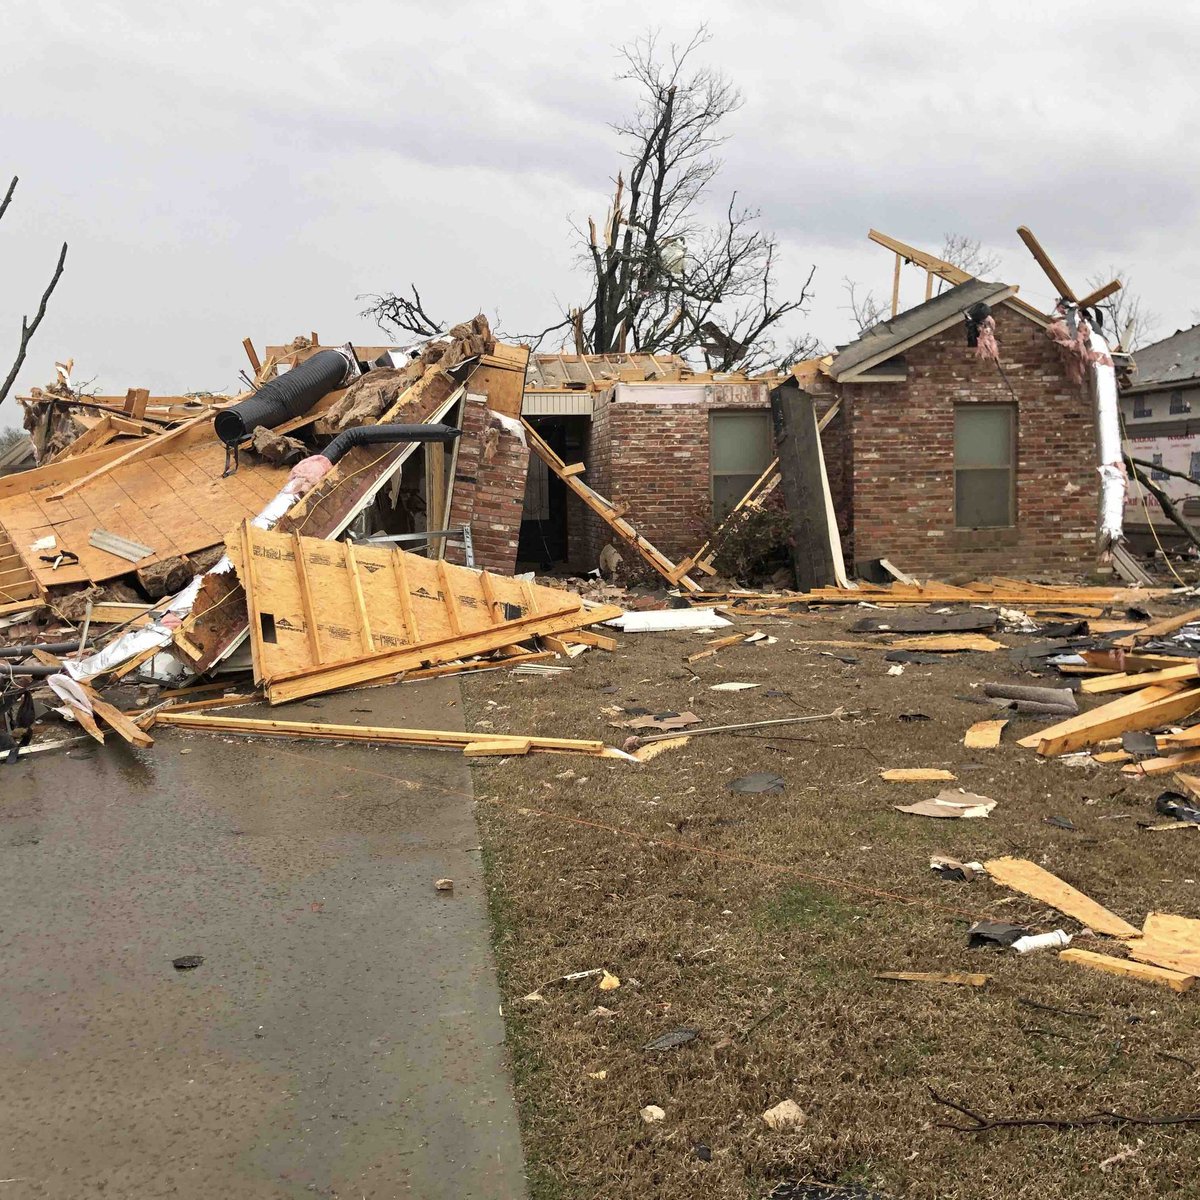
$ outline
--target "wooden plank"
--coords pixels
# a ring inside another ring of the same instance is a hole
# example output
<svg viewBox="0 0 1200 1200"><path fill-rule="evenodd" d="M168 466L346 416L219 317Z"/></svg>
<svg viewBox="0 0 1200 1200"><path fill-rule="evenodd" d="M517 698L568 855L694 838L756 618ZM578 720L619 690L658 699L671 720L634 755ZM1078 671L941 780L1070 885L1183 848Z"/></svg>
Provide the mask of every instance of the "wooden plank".
<svg viewBox="0 0 1200 1200"><path fill-rule="evenodd" d="M614 608L591 610L563 608L556 613L533 615L489 630L379 653L369 658L333 664L280 676L269 681L268 698L275 704L399 674L405 671L453 659L470 657L491 651L527 636L561 632L609 619L622 611Z"/></svg>
<svg viewBox="0 0 1200 1200"><path fill-rule="evenodd" d="M471 742L464 746L462 751L465 757L519 756L527 755L532 749L532 739L525 738L518 742L510 743L500 743L484 741Z"/></svg>
<svg viewBox="0 0 1200 1200"><path fill-rule="evenodd" d="M1200 677L1200 661L1190 660L1180 665L1154 671L1145 671L1132 674L1126 673L1118 673L1098 678L1085 680L1081 685L1081 690L1090 694L1130 691L1160 683L1189 680Z"/></svg>
<svg viewBox="0 0 1200 1200"><path fill-rule="evenodd" d="M618 640L612 637L588 630L576 630L565 636L564 640L573 643L581 643L608 652L614 652L618 646Z"/></svg>
<svg viewBox="0 0 1200 1200"><path fill-rule="evenodd" d="M343 543L345 564L352 594L360 622L360 632L365 650L372 654L377 648L371 625L370 617L363 591L361 576L353 543L348 541ZM303 555L302 539L296 538L301 546L301 555Z"/></svg>
<svg viewBox="0 0 1200 1200"><path fill-rule="evenodd" d="M488 745L505 749L509 752L540 752L577 753L607 757L627 757L598 741L519 735L496 735L454 731L314 723L217 716L194 713L175 713L168 709L157 714L156 723L161 725L251 736L361 742L463 750L468 745Z"/></svg>
<svg viewBox="0 0 1200 1200"><path fill-rule="evenodd" d="M463 628L459 607L454 588L449 577L449 570L445 561L440 559L436 563L437 571L437 577L441 596L444 602L451 634L457 636L462 634Z"/></svg>
<svg viewBox="0 0 1200 1200"><path fill-rule="evenodd" d="M891 648L920 650L949 653L966 652L994 652L1005 648L1004 644L982 634L936 634L932 635L920 635L895 639L888 643Z"/></svg>
<svg viewBox="0 0 1200 1200"><path fill-rule="evenodd" d="M586 470L586 465L582 463L575 463L564 467L562 473L563 478L571 477L584 474Z"/></svg>
<svg viewBox="0 0 1200 1200"><path fill-rule="evenodd" d="M874 979L883 980L923 983L935 983L961 986L982 987L991 980L992 976L980 973L954 973L899 971L881 971L875 973Z"/></svg>
<svg viewBox="0 0 1200 1200"><path fill-rule="evenodd" d="M1141 642L1168 635L1190 623L1200 621L1200 608L1188 610L1180 614L1153 622L1138 632L1116 640L1115 646L1132 647Z"/></svg>
<svg viewBox="0 0 1200 1200"><path fill-rule="evenodd" d="M992 879L1002 885L1047 904L1097 932L1123 938L1135 938L1141 935L1138 929L1040 866L1026 860L1010 857L1003 857L984 862L984 868Z"/></svg>
<svg viewBox="0 0 1200 1200"><path fill-rule="evenodd" d="M137 725L133 720L97 695L93 689L82 685L91 702L94 713L128 743L141 747L147 747L154 744L154 739Z"/></svg>
<svg viewBox="0 0 1200 1200"><path fill-rule="evenodd" d="M1121 768L1123 774L1135 776L1152 776L1170 773L1186 766L1200 762L1200 748L1171 755L1148 758L1130 762Z"/></svg>
<svg viewBox="0 0 1200 1200"><path fill-rule="evenodd" d="M1195 982L1195 977L1181 972L1118 958L1082 949L1069 948L1060 952L1059 959L1123 977L1167 987L1178 993L1186 992Z"/></svg>
<svg viewBox="0 0 1200 1200"><path fill-rule="evenodd" d="M1155 701L1177 694L1185 688L1182 683L1168 683L1153 686L1135 694L1122 696L1098 708L1077 715L1026 736L1018 741L1018 745L1027 748L1037 748L1043 740L1080 730L1086 730L1093 724L1119 715L1135 713ZM1099 740L1110 735L1104 733ZM1118 729L1116 737L1123 731Z"/></svg>
<svg viewBox="0 0 1200 1200"><path fill-rule="evenodd" d="M1030 229L1023 225L1018 227L1018 234L1055 288L1059 296L1073 303L1078 303L1075 294Z"/></svg>
<svg viewBox="0 0 1200 1200"><path fill-rule="evenodd" d="M447 520L446 447L444 443L431 442L424 445L424 455L426 504L426 529L445 530ZM444 540L438 539L437 544L429 547L429 555L439 557Z"/></svg>
<svg viewBox="0 0 1200 1200"><path fill-rule="evenodd" d="M321 650L318 622L312 596L312 590L304 557L302 540L299 534L293 532L292 537L293 555L311 658L311 662L319 664L323 661Z"/></svg>
<svg viewBox="0 0 1200 1200"><path fill-rule="evenodd" d="M1084 715L1092 719L1085 727L1062 733L1044 731L1037 747L1038 753L1044 756L1055 756L1086 748L1108 737L1127 732L1150 730L1182 719L1200 708L1200 688L1195 688L1146 703L1129 711L1106 712L1107 706ZM1143 697L1156 689L1150 688L1134 695ZM1172 686L1164 683L1158 687Z"/></svg>
<svg viewBox="0 0 1200 1200"><path fill-rule="evenodd" d="M262 371L262 364L256 351L251 338L247 337L243 339L243 347L246 353L254 375L256 376Z"/></svg>

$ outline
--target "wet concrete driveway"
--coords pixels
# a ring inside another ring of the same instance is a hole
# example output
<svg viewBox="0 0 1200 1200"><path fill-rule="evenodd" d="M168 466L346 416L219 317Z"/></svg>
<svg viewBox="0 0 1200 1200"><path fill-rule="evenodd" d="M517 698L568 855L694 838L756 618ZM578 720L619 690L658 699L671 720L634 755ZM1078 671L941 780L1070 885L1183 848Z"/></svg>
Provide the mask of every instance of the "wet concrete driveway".
<svg viewBox="0 0 1200 1200"><path fill-rule="evenodd" d="M46 755L0 770L0 1018L5 1049L0 1108L0 1200L34 1197L387 1198L507 1200L524 1196L520 1149L505 1062L467 767L459 754L326 743L258 742L194 732L161 731L157 746L142 754L122 745ZM431 681L330 697L271 713L299 720L462 729L456 684ZM177 972L173 958L203 955L201 967ZM453 877L453 894L435 893L433 881Z"/></svg>

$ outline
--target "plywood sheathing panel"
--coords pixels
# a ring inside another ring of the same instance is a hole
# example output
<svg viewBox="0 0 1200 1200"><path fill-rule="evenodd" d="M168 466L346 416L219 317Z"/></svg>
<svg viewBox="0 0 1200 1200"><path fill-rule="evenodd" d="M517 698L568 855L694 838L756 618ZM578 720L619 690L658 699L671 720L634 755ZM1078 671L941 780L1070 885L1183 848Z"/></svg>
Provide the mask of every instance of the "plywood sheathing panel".
<svg viewBox="0 0 1200 1200"><path fill-rule="evenodd" d="M257 529L246 521L226 545L246 593L256 678L266 685L269 699L276 702L324 691L336 677L336 686L345 686L344 677L323 669L343 665L357 672L357 683L491 649L541 631L543 615L547 633L588 624L619 612L613 608L590 613L574 594L382 547L334 542ZM406 647L414 652L398 662L388 655Z"/></svg>

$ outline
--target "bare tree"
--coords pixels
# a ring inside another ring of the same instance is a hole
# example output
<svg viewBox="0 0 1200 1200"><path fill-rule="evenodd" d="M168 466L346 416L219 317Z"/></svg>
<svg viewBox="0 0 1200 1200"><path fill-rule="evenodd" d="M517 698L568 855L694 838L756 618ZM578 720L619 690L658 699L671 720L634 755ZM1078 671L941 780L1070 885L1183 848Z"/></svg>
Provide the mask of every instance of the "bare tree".
<svg viewBox="0 0 1200 1200"><path fill-rule="evenodd" d="M944 261L949 262L963 271L977 278L983 277L997 269L1002 261L1000 255L984 249L980 241L959 233L946 233L940 255Z"/></svg>
<svg viewBox="0 0 1200 1200"><path fill-rule="evenodd" d="M584 238L585 259L591 270L591 297L579 310L588 319L580 340L594 353L636 351L685 353L698 350L712 370L755 369L779 358L771 332L786 315L803 310L810 296L811 270L796 299L777 299L774 272L779 243L758 225L759 212L739 205L735 191L718 223L707 222L702 211L721 164L715 153L726 139L719 125L743 103L740 94L723 74L711 67L693 67L694 52L710 39L703 26L688 43L661 50L654 35L648 35L620 50L625 66L619 77L634 83L640 92L634 115L613 127L622 141L626 167L618 174L612 202L600 229L591 218Z"/></svg>
<svg viewBox="0 0 1200 1200"><path fill-rule="evenodd" d="M661 49L654 34L621 49L623 68L617 77L635 84L639 98L632 116L614 125L626 162L616 177L611 205L604 219L577 229L582 251L580 262L590 277L588 299L566 308L550 326L520 339L535 344L556 333L580 353L652 352L700 355L711 370L754 369L793 361L817 350L816 339L796 337L782 347L774 340L781 323L790 314L807 311L813 270L792 300L777 296L778 239L760 227L758 211L740 205L735 191L713 220L710 205L712 185L721 165L715 153L726 139L719 125L742 104L739 92L718 70L694 64L694 53L710 39L703 26L686 44ZM375 295L365 312L385 328L430 335L442 328L424 310L414 286L411 296Z"/></svg>
<svg viewBox="0 0 1200 1200"><path fill-rule="evenodd" d="M886 315L886 306L878 300L873 291L868 290L864 293L859 293L860 284L844 276L843 287L847 294L847 304L840 307L850 312L860 336L877 323Z"/></svg>
<svg viewBox="0 0 1200 1200"><path fill-rule="evenodd" d="M1130 278L1126 270L1112 266L1106 272L1091 276L1087 281L1089 290L1098 288L1116 278L1122 285L1121 289L1097 306L1103 311L1109 341L1118 339L1122 350L1131 351L1152 343L1160 320L1159 315L1146 307L1140 295L1132 290Z"/></svg>
<svg viewBox="0 0 1200 1200"><path fill-rule="evenodd" d="M52 277L42 296L34 317L31 323L27 315L23 316L19 343L15 361L0 387L0 404L7 397L25 361L29 345L37 329L45 316L49 300L63 272L68 248L67 243L64 242ZM12 200L19 178L14 176L3 199L0 203L0 220L4 216Z"/></svg>
<svg viewBox="0 0 1200 1200"><path fill-rule="evenodd" d="M415 285L410 283L411 298L399 294L371 295L361 295L356 298L372 302L358 315L372 318L380 328L389 333L396 332L409 333L422 337L433 337L445 331L446 324L431 317L424 308L422 299Z"/></svg>

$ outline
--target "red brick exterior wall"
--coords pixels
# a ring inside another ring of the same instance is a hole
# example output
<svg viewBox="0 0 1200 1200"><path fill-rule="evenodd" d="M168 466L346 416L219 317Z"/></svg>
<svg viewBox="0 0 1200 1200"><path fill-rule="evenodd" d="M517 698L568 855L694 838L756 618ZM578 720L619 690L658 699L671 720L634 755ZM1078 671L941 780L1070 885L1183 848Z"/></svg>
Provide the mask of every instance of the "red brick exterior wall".
<svg viewBox="0 0 1200 1200"><path fill-rule="evenodd" d="M521 520L530 452L525 442L505 427L488 408L484 397L468 394L464 400L464 411L449 523L450 527L470 524L476 565L500 573L512 574L515 570ZM446 560L459 563L463 561L462 551L455 547L447 547Z"/></svg>
<svg viewBox="0 0 1200 1200"><path fill-rule="evenodd" d="M1042 576L1075 573L1093 563L1098 497L1094 410L1088 391L1068 380L1060 355L1040 325L1002 305L994 310L1001 363L1017 399L1016 524L1013 528L967 531L954 528L954 404L1012 402L1013 397L993 362L979 359L966 345L961 323L907 351L908 382L842 385L843 413L826 431L825 451L833 485L830 440L848 410L851 436L841 458L851 478L854 562L886 557L903 570L922 576L946 577L953 574Z"/></svg>
<svg viewBox="0 0 1200 1200"><path fill-rule="evenodd" d="M587 482L608 499L627 506L626 516L659 550L676 561L699 548L710 532L709 413L716 411L769 408L769 393L766 383L622 384L596 398L587 457ZM593 515L588 525L588 543L593 565L602 546L611 540L626 557L637 553L624 547L601 520Z"/></svg>

